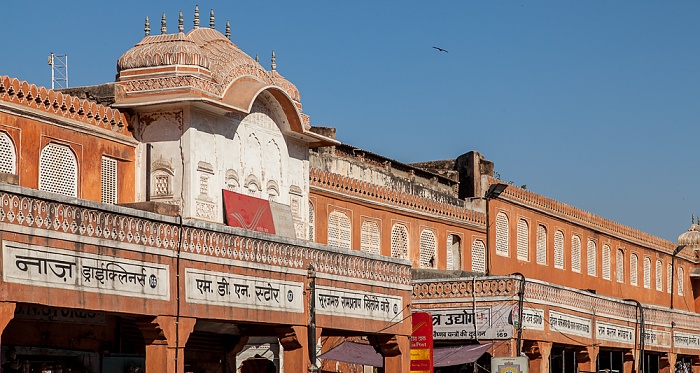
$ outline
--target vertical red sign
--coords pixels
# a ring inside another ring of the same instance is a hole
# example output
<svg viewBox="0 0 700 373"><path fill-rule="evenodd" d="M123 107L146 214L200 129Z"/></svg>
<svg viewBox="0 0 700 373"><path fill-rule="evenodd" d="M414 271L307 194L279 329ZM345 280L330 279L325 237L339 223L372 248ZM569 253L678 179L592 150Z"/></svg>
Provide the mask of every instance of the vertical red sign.
<svg viewBox="0 0 700 373"><path fill-rule="evenodd" d="M223 194L226 217L226 223L230 226L235 227L239 227L260 232L275 234L275 229L269 201L233 192L227 190L223 190Z"/></svg>
<svg viewBox="0 0 700 373"><path fill-rule="evenodd" d="M432 315L426 312L414 312L412 316L411 354L411 360L410 373L433 373L433 332Z"/></svg>

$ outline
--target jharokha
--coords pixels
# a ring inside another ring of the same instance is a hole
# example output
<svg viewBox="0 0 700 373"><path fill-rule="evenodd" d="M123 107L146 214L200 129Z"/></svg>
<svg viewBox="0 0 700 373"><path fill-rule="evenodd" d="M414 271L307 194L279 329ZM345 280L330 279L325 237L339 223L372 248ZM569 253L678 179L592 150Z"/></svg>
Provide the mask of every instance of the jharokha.
<svg viewBox="0 0 700 373"><path fill-rule="evenodd" d="M163 14L160 34L154 35L147 17L144 37L118 59L116 81L93 86L52 90L0 75L0 361L2 372L81 373L388 372L430 371L439 372L700 372L700 258L700 229L695 221L674 243L495 179L494 164L474 150L450 160L405 164L341 142L334 127L315 127L303 111L299 90L278 72L273 51L269 70L232 43L228 21L224 33L216 30L213 10L207 27L200 27L199 10L195 9L193 28L186 32L180 12L177 32L168 34Z"/></svg>

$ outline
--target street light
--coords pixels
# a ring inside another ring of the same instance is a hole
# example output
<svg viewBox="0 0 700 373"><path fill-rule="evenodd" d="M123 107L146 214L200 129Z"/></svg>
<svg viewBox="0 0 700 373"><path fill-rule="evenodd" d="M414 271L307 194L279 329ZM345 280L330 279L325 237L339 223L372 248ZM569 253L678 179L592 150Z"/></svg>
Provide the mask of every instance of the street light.
<svg viewBox="0 0 700 373"><path fill-rule="evenodd" d="M516 357L521 356L522 336L523 312L524 300L524 295L526 282L526 278L523 274L518 272L515 272L510 275L516 276L520 276L521 278L520 284L518 292L518 313L519 311L518 320L517 330L516 349Z"/></svg>
<svg viewBox="0 0 700 373"><path fill-rule="evenodd" d="M675 268L675 257L688 245L678 245L672 254L671 267L671 282L668 286L670 287L670 309L673 309L674 289L673 290L674 286L675 280L674 282Z"/></svg>
<svg viewBox="0 0 700 373"><path fill-rule="evenodd" d="M638 363L638 373L644 373L645 345L645 332L644 319L643 308L642 304L638 301L633 299L623 299L623 301L636 303L636 307L639 311L640 318L639 319L639 336L640 340L639 344L640 348L640 353ZM677 250L681 251L684 246Z"/></svg>
<svg viewBox="0 0 700 373"><path fill-rule="evenodd" d="M489 200L497 198L503 193L508 186L508 184L502 183L497 183L491 185L485 194L484 199L485 199L486 219L486 271L486 275L490 275L491 260L489 240L490 232L491 225L489 219Z"/></svg>

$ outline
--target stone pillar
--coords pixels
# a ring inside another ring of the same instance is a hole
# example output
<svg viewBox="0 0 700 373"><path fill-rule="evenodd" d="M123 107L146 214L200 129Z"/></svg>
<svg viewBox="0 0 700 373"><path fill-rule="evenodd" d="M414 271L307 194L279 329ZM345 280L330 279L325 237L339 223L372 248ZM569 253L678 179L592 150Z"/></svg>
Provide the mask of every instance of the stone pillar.
<svg viewBox="0 0 700 373"><path fill-rule="evenodd" d="M16 303L12 302L0 302L0 352L2 345L2 337L1 339L2 334L9 323L14 317L15 307L16 309Z"/></svg>
<svg viewBox="0 0 700 373"><path fill-rule="evenodd" d="M635 358L634 360L635 355L633 350L625 350L623 357L623 373L631 373L635 371L636 371L635 362L636 364Z"/></svg>
<svg viewBox="0 0 700 373"><path fill-rule="evenodd" d="M595 372L597 371L597 359L599 351L599 347L585 347L576 350L576 355L577 365L578 371Z"/></svg>
<svg viewBox="0 0 700 373"><path fill-rule="evenodd" d="M529 367L529 373L549 373L550 367L549 362L552 346L552 342L536 341L528 341L524 343L524 351L530 360Z"/></svg>
<svg viewBox="0 0 700 373"><path fill-rule="evenodd" d="M277 335L283 348L283 360L284 372L305 372L309 371L310 365L308 343L308 329L304 326L293 326L289 327L276 328Z"/></svg>
<svg viewBox="0 0 700 373"><path fill-rule="evenodd" d="M384 358L384 373L400 373L407 372L410 368L410 341L409 336L393 335L377 335L375 336L369 336L368 339L373 346Z"/></svg>
<svg viewBox="0 0 700 373"><path fill-rule="evenodd" d="M194 328L197 319L180 317L179 319L172 316L158 316L156 317L144 318L137 321L137 325L143 336L146 344L146 373L184 373L184 348L189 337Z"/></svg>
<svg viewBox="0 0 700 373"><path fill-rule="evenodd" d="M661 356L660 359L660 365L659 367L661 372L668 373L674 373L676 360L676 354L671 352L667 352L666 356Z"/></svg>
<svg viewBox="0 0 700 373"><path fill-rule="evenodd" d="M239 337L233 337L227 340L224 344L226 349L224 373L237 373L237 355L246 345L248 341L248 336L241 336Z"/></svg>

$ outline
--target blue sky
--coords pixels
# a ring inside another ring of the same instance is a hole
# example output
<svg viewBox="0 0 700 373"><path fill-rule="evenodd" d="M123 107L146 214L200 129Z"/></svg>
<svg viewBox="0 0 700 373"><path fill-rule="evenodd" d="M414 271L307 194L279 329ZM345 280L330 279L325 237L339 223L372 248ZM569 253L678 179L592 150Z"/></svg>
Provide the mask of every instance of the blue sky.
<svg viewBox="0 0 700 373"><path fill-rule="evenodd" d="M210 8L215 10L216 28L223 32L226 19L232 23L232 40L250 56L260 55L262 65L269 67L270 51L276 50L278 71L299 87L305 112L311 116L312 125L336 127L341 141L406 163L451 158L475 149L493 161L501 178L533 191L673 241L690 226L691 214L700 215L698 128L700 88L700 2L692 1L383 1L139 1L58 1L6 1L1 4L3 27L0 73L50 87L50 69L45 60L50 52L69 55L70 86L98 84L115 80L117 58L143 38L144 17L150 17L152 34L159 33L162 11L167 15L169 33L176 32L178 11L183 10L186 31L191 29L195 3L199 4L202 26L208 26ZM431 46L446 48L450 53L439 52Z"/></svg>

